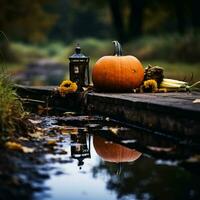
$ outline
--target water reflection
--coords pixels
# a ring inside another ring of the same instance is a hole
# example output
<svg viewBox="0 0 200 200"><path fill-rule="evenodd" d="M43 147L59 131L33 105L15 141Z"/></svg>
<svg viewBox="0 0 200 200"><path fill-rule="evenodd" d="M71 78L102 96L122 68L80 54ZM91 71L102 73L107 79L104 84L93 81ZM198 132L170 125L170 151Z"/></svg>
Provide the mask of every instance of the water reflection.
<svg viewBox="0 0 200 200"><path fill-rule="evenodd" d="M195 171L184 168L183 164L183 159L187 158L194 153L184 146L180 146L172 141L163 138L159 136L155 136L117 125L118 124L110 124L106 126L102 125L97 125L97 120L94 125L86 126L78 128L78 132L68 135L68 141L63 145L68 147L68 155L55 155L58 156L64 156L66 160L73 158L73 162L63 163L53 163L54 167L59 168L64 173L61 175L52 174L50 179L46 182L46 186L50 188L48 200L67 199L74 200L79 199L84 200L121 199L119 200L140 199L161 199L165 200L182 199L200 199L200 195L199 188L200 188L199 175L200 168ZM120 173L118 173L119 167L120 162ZM77 168L77 165L82 168Z"/></svg>
<svg viewBox="0 0 200 200"><path fill-rule="evenodd" d="M94 176L98 177L97 178L102 176L102 172L109 177L107 183L107 189L115 192L118 199L132 199L133 196L135 200L136 199L161 199L165 200L182 199L200 199L199 187L200 189L199 177L194 174L189 173L188 171L182 168L177 166L161 164L157 165L153 159L142 156L137 162L133 163L128 163L122 167L120 175L116 174L116 166L112 165L109 163L101 161L97 167L96 165L93 169Z"/></svg>
<svg viewBox="0 0 200 200"><path fill-rule="evenodd" d="M86 134L81 128L78 133L79 134L71 134L71 157L78 160L78 165L80 168L81 170L81 166L85 163L84 162L83 160L87 158L91 158L90 141L91 136Z"/></svg>
<svg viewBox="0 0 200 200"><path fill-rule="evenodd" d="M122 146L127 147L130 149L134 149L138 151L146 154L157 159L169 160L181 160L186 159L193 155L195 153L199 153L200 151L200 146L196 146L191 144L185 140L183 141L176 138L171 137L167 137L163 135L150 133L145 131L124 127L122 127L118 125L118 126L114 127L104 126L100 128L94 129L90 129L90 133L91 133L95 135L99 135L102 137L115 142L122 145Z"/></svg>
<svg viewBox="0 0 200 200"><path fill-rule="evenodd" d="M141 155L141 153L133 149L130 149L121 145L114 143L113 142L101 137L97 135L94 135L93 140L93 144L96 151L99 156L105 161L117 163L126 162L131 162L137 160Z"/></svg>

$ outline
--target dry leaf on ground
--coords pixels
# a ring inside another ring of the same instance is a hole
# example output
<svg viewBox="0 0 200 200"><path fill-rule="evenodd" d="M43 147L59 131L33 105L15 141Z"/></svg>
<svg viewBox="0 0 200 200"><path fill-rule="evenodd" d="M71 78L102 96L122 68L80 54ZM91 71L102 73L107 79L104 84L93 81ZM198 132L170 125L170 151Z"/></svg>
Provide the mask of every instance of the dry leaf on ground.
<svg viewBox="0 0 200 200"><path fill-rule="evenodd" d="M196 99L192 102L195 104L200 103L200 99Z"/></svg>
<svg viewBox="0 0 200 200"><path fill-rule="evenodd" d="M17 151L25 153L30 153L34 152L34 148L26 147L18 143L14 142L11 142L9 141L5 143L6 148L8 148L8 149Z"/></svg>

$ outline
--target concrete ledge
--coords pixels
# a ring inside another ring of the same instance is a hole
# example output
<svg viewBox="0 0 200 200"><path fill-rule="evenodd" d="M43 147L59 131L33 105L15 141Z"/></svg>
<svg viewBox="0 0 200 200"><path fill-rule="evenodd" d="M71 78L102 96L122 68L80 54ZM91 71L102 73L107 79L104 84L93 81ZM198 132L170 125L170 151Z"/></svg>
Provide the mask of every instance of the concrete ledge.
<svg viewBox="0 0 200 200"><path fill-rule="evenodd" d="M130 123L133 123L153 130L180 137L200 138L200 104L194 104L193 100L200 98L200 93L181 93L149 94L115 94L93 93L89 93L87 96L87 109L89 113L96 113Z"/></svg>
<svg viewBox="0 0 200 200"><path fill-rule="evenodd" d="M45 86L35 87L31 86L15 85L15 86L17 93L22 99L26 107L27 106L32 112L32 106L34 112L37 112L37 109L38 105L42 105L43 108L48 110L51 111L47 113L52 114L50 113L55 114L59 112L62 113L68 111L72 111L79 112L82 105L82 93L80 92L67 94L66 96L62 97L59 93L55 91L56 86Z"/></svg>
<svg viewBox="0 0 200 200"><path fill-rule="evenodd" d="M197 139L200 141L200 103L194 104L193 101L200 98L200 93L195 92L191 93L146 93L142 94L128 93L117 93L119 94L110 93L80 92L69 94L64 97L62 97L54 90L56 86L32 87L15 85L17 92L23 99L27 99L31 106L34 102L36 106L43 104L42 107L53 107L52 114L54 114L56 110L60 110L61 113L66 111L85 112L89 114L98 114L111 117L118 120L150 129L155 132L160 132L168 135L177 136L182 138Z"/></svg>

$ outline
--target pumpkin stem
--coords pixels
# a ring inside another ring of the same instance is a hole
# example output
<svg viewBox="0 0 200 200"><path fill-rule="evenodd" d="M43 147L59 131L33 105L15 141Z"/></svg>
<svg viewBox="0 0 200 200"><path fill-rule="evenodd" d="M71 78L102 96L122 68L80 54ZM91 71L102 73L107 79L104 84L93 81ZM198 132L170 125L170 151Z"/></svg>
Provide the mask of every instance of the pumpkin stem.
<svg viewBox="0 0 200 200"><path fill-rule="evenodd" d="M120 43L117 41L113 41L114 45L114 56L122 56L122 49Z"/></svg>

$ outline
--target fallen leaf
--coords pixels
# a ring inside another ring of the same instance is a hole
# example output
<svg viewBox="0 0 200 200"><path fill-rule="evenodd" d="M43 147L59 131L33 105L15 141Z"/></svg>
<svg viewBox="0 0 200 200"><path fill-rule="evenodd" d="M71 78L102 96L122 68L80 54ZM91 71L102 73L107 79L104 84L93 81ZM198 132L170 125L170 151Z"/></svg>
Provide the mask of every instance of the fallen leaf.
<svg viewBox="0 0 200 200"><path fill-rule="evenodd" d="M8 149L17 151L25 153L30 153L34 152L34 149L32 148L26 147L18 143L14 142L11 142L9 141L5 143L5 145Z"/></svg>
<svg viewBox="0 0 200 200"><path fill-rule="evenodd" d="M18 139L22 141L28 141L30 139L23 137L19 137Z"/></svg>
<svg viewBox="0 0 200 200"><path fill-rule="evenodd" d="M39 124L43 121L41 120L37 120L27 119L33 124Z"/></svg>
<svg viewBox="0 0 200 200"><path fill-rule="evenodd" d="M116 128L110 127L109 129L112 133L117 134L119 130L120 129Z"/></svg>
<svg viewBox="0 0 200 200"><path fill-rule="evenodd" d="M22 151L22 145L18 143L14 142L11 142L9 141L5 143L5 145L8 149L13 150Z"/></svg>
<svg viewBox="0 0 200 200"><path fill-rule="evenodd" d="M33 148L22 146L22 149L24 153L33 153L34 152L34 148Z"/></svg>
<svg viewBox="0 0 200 200"><path fill-rule="evenodd" d="M47 143L47 145L52 146L53 146L57 145L57 141L55 140L48 140Z"/></svg>
<svg viewBox="0 0 200 200"><path fill-rule="evenodd" d="M63 135L74 134L78 134L78 128L72 127L66 127L68 128L63 128L60 130Z"/></svg>
<svg viewBox="0 0 200 200"><path fill-rule="evenodd" d="M42 137L43 136L43 132L39 131L35 131L37 132L27 134L33 138L37 138L38 139Z"/></svg>
<svg viewBox="0 0 200 200"><path fill-rule="evenodd" d="M190 163L195 162L200 162L200 155L195 155L191 157L186 161L188 162L192 162Z"/></svg>
<svg viewBox="0 0 200 200"><path fill-rule="evenodd" d="M196 99L192 102L195 104L200 103L200 99Z"/></svg>
<svg viewBox="0 0 200 200"><path fill-rule="evenodd" d="M73 112L64 112L63 115L68 116L73 116L77 113Z"/></svg>
<svg viewBox="0 0 200 200"><path fill-rule="evenodd" d="M173 150L175 148L171 147L159 147L151 146L147 146L147 148L153 151L159 152L163 152L161 151L165 152L169 152Z"/></svg>

